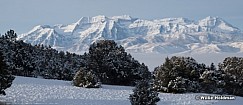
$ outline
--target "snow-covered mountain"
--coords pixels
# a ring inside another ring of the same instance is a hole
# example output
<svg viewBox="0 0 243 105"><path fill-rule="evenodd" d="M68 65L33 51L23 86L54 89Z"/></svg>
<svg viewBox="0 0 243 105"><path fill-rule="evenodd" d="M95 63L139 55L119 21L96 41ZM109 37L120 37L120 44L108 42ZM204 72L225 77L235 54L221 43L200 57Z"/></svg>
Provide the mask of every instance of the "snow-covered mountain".
<svg viewBox="0 0 243 105"><path fill-rule="evenodd" d="M60 24L52 26L46 25L40 25L35 27L27 33L19 35L18 38L34 45L39 44L49 45L59 50L64 50L74 52L80 52L87 51L90 44L98 40L105 39L115 40L119 44L126 48L127 51L132 52L145 52L172 53L181 53L185 52L196 53L205 53L212 52L216 53L221 52L243 52L243 33L237 28L228 23L221 18L217 17L207 17L204 19L197 21L191 20L184 18L169 18L150 20L146 20L137 18L133 18L130 16L125 15L121 16L108 17L104 16L86 17L82 17L81 19L74 23L66 25L62 25Z"/></svg>

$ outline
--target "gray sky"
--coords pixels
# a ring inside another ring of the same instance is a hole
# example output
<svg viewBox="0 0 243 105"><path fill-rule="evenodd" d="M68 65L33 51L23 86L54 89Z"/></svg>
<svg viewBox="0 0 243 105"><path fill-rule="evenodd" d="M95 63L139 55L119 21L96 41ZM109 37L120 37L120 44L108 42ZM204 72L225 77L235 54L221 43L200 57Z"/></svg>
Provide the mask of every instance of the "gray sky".
<svg viewBox="0 0 243 105"><path fill-rule="evenodd" d="M88 16L104 15L106 16L129 15L133 17L145 19L155 19L169 17L183 17L188 18L194 20L202 19L208 16L217 16L222 18L233 25L243 30L243 0L0 0L0 33L3 34L10 29L14 29L18 34L27 32L31 30L34 26L39 25L69 24L78 21L81 17Z"/></svg>

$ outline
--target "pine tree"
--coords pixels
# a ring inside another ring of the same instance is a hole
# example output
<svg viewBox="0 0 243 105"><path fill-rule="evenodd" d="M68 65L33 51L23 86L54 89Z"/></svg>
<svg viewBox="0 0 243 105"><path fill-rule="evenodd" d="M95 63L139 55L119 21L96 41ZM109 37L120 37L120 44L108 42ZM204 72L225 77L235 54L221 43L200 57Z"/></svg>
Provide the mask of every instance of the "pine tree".
<svg viewBox="0 0 243 105"><path fill-rule="evenodd" d="M2 60L4 60L2 52L0 50L0 94L5 95L6 95L5 90L4 92L5 89L10 87L12 85L12 81L13 81L15 77L11 75L7 69L6 70L6 65L4 61Z"/></svg>
<svg viewBox="0 0 243 105"><path fill-rule="evenodd" d="M73 79L73 85L75 86L89 88L97 88L101 87L101 83L100 83L98 78L92 71L88 70L85 68L81 68L76 74Z"/></svg>
<svg viewBox="0 0 243 105"><path fill-rule="evenodd" d="M243 65L242 67L243 63L243 57L229 57L225 58L222 64L219 64L219 70L222 70L224 73L224 75L222 76L225 83L225 86L224 87L228 94L239 95L239 96L243 96Z"/></svg>
<svg viewBox="0 0 243 105"><path fill-rule="evenodd" d="M16 41L17 35L14 31L15 30L9 30L11 31L7 31L7 33L5 33L5 35L6 39L13 42Z"/></svg>
<svg viewBox="0 0 243 105"><path fill-rule="evenodd" d="M102 83L106 84L117 85L135 85L135 81L151 77L151 75L147 68L148 67L143 64L141 64L136 60L129 55L122 46L118 46L113 40L101 40L94 43L90 46L89 53L85 55L88 59L88 62L86 66L89 68L92 68L93 71L97 73Z"/></svg>
<svg viewBox="0 0 243 105"><path fill-rule="evenodd" d="M157 102L161 100L160 99L158 96L157 90L156 92L155 89L152 88L152 86L148 80L142 80L140 81L139 81L135 87L136 88L132 91L135 92L129 96L130 101L132 105L156 105Z"/></svg>
<svg viewBox="0 0 243 105"><path fill-rule="evenodd" d="M166 58L164 63L160 66L156 68L155 69L153 73L155 81L154 85L154 89L155 87L157 91L168 92L178 93L191 92L198 92L199 90L199 83L200 67L198 63L192 58L188 57L178 57L174 56L169 59L168 57Z"/></svg>
<svg viewBox="0 0 243 105"><path fill-rule="evenodd" d="M224 79L223 79L225 75L224 73L225 72L220 69L217 70L217 69L214 64L215 63L211 63L211 65L207 67L205 67L203 72L200 74L200 78L199 79L201 88L201 92L207 93L222 94L227 94L227 93L224 87L225 87L226 84Z"/></svg>
<svg viewBox="0 0 243 105"><path fill-rule="evenodd" d="M211 70L215 71L216 69L215 65L213 64L215 63L211 63L210 67L210 71Z"/></svg>

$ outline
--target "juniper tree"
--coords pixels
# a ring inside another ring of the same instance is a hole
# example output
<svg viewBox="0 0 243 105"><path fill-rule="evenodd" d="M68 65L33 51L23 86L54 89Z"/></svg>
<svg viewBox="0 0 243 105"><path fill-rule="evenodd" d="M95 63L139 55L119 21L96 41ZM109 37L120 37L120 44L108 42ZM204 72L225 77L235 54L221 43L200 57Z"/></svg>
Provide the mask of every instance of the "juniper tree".
<svg viewBox="0 0 243 105"><path fill-rule="evenodd" d="M133 89L133 95L132 93L129 97L129 99L132 105L156 105L157 102L161 100L160 99L158 96L157 90L156 92L154 88L153 90L152 84L148 81L150 80L142 80L140 81L139 81L135 87L134 91Z"/></svg>
<svg viewBox="0 0 243 105"><path fill-rule="evenodd" d="M160 66L156 68L155 69L153 75L154 73L155 82L154 86L158 91L167 92L181 93L186 92L198 92L199 85L198 81L199 81L200 70L199 72L200 65L192 58L188 57L178 57L174 56L169 59L168 57L166 58L164 63Z"/></svg>
<svg viewBox="0 0 243 105"><path fill-rule="evenodd" d="M88 60L87 66L97 73L102 83L106 84L119 85L135 85L135 81L147 78L150 78L151 75L147 68L144 64L140 64L137 60L134 60L130 54L127 54L122 46L118 46L113 40L101 40L92 44L89 49L89 53L86 55L89 59Z"/></svg>
<svg viewBox="0 0 243 105"><path fill-rule="evenodd" d="M224 59L223 63L220 63L219 66L219 70L222 70L225 74L222 76L225 83L225 86L224 87L228 94L239 95L239 96L243 96L243 57L228 57Z"/></svg>
<svg viewBox="0 0 243 105"><path fill-rule="evenodd" d="M201 75L199 79L200 79L201 91L201 92L208 93L223 94L227 93L226 92L224 88L225 86L225 80L223 78L223 72L219 70L217 70L211 67L208 68L210 69L205 70Z"/></svg>
<svg viewBox="0 0 243 105"><path fill-rule="evenodd" d="M91 70L86 69L88 68L81 68L75 75L73 79L73 85L75 86L89 88L99 88L101 85L100 81L99 83L99 79L98 76Z"/></svg>

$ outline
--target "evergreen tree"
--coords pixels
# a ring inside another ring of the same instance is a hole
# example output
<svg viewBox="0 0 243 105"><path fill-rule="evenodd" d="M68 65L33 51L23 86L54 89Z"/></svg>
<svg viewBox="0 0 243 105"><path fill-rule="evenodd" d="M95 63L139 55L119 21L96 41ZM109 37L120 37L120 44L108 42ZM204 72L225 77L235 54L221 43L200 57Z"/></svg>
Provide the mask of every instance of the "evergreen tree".
<svg viewBox="0 0 243 105"><path fill-rule="evenodd" d="M6 69L6 65L4 61L2 60L4 60L2 52L0 50L0 94L5 95L6 95L5 90L4 92L5 89L10 87L12 85L12 81L13 81L15 77L11 75L9 71Z"/></svg>
<svg viewBox="0 0 243 105"><path fill-rule="evenodd" d="M88 70L85 68L81 68L76 74L73 79L73 85L75 86L89 88L99 88L101 85L101 83L100 83L98 78L92 71Z"/></svg>
<svg viewBox="0 0 243 105"><path fill-rule="evenodd" d="M5 32L5 39L6 39L13 42L16 41L17 35L14 31L15 30L10 30L9 32L8 30L6 34Z"/></svg>
<svg viewBox="0 0 243 105"><path fill-rule="evenodd" d="M161 100L160 99L158 96L157 90L156 92L152 87L152 86L148 80L142 80L140 81L139 81L135 87L136 88L132 91L135 92L129 96L130 101L132 105L156 105L157 102Z"/></svg>
<svg viewBox="0 0 243 105"><path fill-rule="evenodd" d="M198 92L199 90L200 85L199 84L200 68L201 68L199 64L192 58L188 57L179 57L174 56L169 59L168 56L165 60L165 63L164 63L160 66L156 68L155 69L153 74L154 74L155 83L154 86L158 91L167 92L179 93L190 92Z"/></svg>
<svg viewBox="0 0 243 105"><path fill-rule="evenodd" d="M100 40L90 46L89 53L85 56L89 59L88 60L87 66L96 72L101 80L101 82L105 84L120 85L135 85L135 81L147 78L150 78L151 75L147 68L144 64L140 64L138 61L131 57L131 55L126 53L124 48L122 46L118 46L113 40Z"/></svg>
<svg viewBox="0 0 243 105"><path fill-rule="evenodd" d="M224 87L228 94L231 94L236 95L243 96L243 57L228 57L222 62L224 63L219 64L219 70L222 70L224 73L224 75L222 76L225 83L225 86Z"/></svg>
<svg viewBox="0 0 243 105"><path fill-rule="evenodd" d="M212 64L207 71L206 69L201 75L199 79L200 79L201 91L201 92L210 93L220 94L224 94L226 93L224 88L225 84L225 81L223 79L222 71L217 70L214 68L212 68Z"/></svg>

